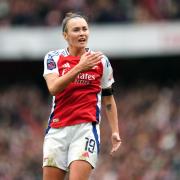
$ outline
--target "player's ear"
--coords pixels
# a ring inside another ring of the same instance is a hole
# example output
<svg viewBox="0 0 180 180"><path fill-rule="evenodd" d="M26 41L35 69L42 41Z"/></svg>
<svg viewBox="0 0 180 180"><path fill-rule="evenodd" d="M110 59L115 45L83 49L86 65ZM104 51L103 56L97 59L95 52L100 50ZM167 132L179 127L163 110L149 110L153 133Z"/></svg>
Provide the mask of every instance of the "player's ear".
<svg viewBox="0 0 180 180"><path fill-rule="evenodd" d="M63 32L64 39L67 40L67 33L65 32Z"/></svg>

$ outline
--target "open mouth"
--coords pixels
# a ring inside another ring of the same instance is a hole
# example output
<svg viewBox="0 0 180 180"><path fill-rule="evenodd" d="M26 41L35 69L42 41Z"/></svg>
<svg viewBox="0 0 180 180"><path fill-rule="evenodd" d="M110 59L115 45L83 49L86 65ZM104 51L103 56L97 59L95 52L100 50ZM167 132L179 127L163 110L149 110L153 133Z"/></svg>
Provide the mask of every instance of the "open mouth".
<svg viewBox="0 0 180 180"><path fill-rule="evenodd" d="M84 38L82 38L78 40L81 44L82 43L86 42L86 39Z"/></svg>

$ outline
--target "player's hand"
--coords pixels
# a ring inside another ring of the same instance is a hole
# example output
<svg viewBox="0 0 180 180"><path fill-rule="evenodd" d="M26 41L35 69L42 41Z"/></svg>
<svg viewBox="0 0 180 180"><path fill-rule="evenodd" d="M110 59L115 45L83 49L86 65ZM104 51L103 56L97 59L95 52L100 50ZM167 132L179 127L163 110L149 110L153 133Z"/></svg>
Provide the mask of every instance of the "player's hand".
<svg viewBox="0 0 180 180"><path fill-rule="evenodd" d="M87 52L85 53L81 56L80 61L78 65L81 70L81 71L85 71L90 69L97 65L101 61L102 57L103 54L100 52L96 52L90 53L92 52Z"/></svg>
<svg viewBox="0 0 180 180"><path fill-rule="evenodd" d="M121 144L121 140L119 134L117 133L113 133L111 137L112 144L112 148L110 154L113 155L119 148Z"/></svg>

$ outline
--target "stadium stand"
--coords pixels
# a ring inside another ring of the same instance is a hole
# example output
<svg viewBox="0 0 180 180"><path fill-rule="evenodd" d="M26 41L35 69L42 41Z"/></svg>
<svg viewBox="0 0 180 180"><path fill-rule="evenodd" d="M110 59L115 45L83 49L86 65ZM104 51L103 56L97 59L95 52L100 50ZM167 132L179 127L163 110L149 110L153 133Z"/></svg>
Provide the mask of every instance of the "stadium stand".
<svg viewBox="0 0 180 180"><path fill-rule="evenodd" d="M96 0L78 0L80 1L72 0L63 0L59 1L55 0L50 1L46 0L8 0L0 0L0 26L15 26L19 25L24 26L58 26L64 16L65 13L69 11L77 11L81 12L89 17L89 21L95 23L120 23L139 22L170 21L168 20L174 21L179 20L180 16L180 6L178 0L127 0Z"/></svg>

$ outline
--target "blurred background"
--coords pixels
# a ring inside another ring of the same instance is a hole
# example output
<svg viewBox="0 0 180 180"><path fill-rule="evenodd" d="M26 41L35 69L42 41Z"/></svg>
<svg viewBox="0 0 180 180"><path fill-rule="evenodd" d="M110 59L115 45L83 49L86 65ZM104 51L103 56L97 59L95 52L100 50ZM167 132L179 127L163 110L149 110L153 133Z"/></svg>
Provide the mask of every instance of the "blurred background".
<svg viewBox="0 0 180 180"><path fill-rule="evenodd" d="M111 146L110 135L110 128L104 115L101 122L101 151L98 166L93 172L91 180L178 180L180 176L180 2L176 0L63 0L0 0L0 180L42 180L42 148L44 133L50 111L51 97L48 93L43 76L43 60L46 53L51 50L67 47L61 35L61 22L66 12L71 11L81 12L89 17L90 31L89 47L104 52L110 59L114 72L114 77L116 81L114 85L116 102L118 107L120 134L122 139L122 146L113 158L109 154Z"/></svg>

